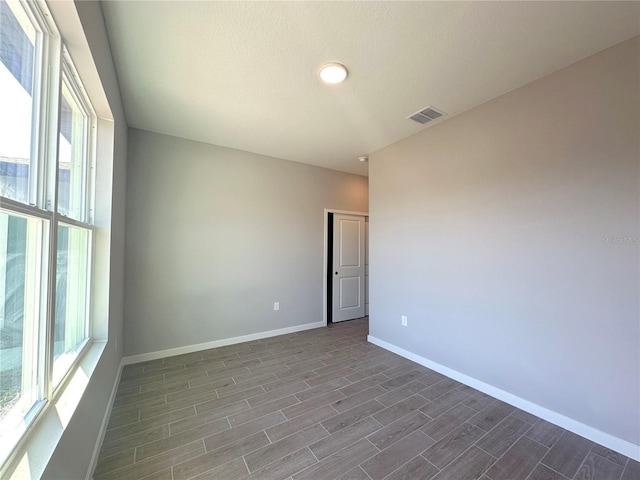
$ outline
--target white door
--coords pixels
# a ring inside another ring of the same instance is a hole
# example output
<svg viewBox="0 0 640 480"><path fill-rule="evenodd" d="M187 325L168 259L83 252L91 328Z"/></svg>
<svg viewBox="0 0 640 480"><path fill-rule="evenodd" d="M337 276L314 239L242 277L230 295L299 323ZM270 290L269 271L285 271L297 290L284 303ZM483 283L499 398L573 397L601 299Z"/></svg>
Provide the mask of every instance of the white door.
<svg viewBox="0 0 640 480"><path fill-rule="evenodd" d="M333 257L332 322L338 322L363 317L365 313L365 216L334 214L333 227Z"/></svg>

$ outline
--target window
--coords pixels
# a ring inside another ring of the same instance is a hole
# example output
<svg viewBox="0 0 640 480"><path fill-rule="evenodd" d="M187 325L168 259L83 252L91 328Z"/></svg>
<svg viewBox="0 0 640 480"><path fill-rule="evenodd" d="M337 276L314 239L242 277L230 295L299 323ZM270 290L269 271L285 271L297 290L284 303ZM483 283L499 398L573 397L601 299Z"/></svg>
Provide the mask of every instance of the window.
<svg viewBox="0 0 640 480"><path fill-rule="evenodd" d="M58 384L63 375L67 372L88 336L88 289L90 254L91 230L58 223L57 242L55 319L54 330L54 362L53 377L54 385Z"/></svg>
<svg viewBox="0 0 640 480"><path fill-rule="evenodd" d="M71 60L65 51L59 36L40 3L17 0L0 0L0 147L0 465L5 462L39 414L50 403L91 338L89 315L93 232L93 190L95 115Z"/></svg>
<svg viewBox="0 0 640 480"><path fill-rule="evenodd" d="M36 40L38 33L24 10L15 3L12 5L3 0L0 5L0 103L3 107L0 111L0 196L27 203L28 198L32 153L32 124L34 117L34 77L36 50Z"/></svg>
<svg viewBox="0 0 640 480"><path fill-rule="evenodd" d="M43 385L39 359L43 352L41 331L42 319L42 280L43 274L41 262L44 243L43 235L46 229L46 221L37 218L0 211L0 317L0 420L2 436L15 430L36 403L43 398Z"/></svg>
<svg viewBox="0 0 640 480"><path fill-rule="evenodd" d="M58 166L58 205L57 209L60 214L79 220L84 220L85 195L87 167L88 114L83 108L79 97L72 89L72 83L66 71L63 75L60 121Z"/></svg>

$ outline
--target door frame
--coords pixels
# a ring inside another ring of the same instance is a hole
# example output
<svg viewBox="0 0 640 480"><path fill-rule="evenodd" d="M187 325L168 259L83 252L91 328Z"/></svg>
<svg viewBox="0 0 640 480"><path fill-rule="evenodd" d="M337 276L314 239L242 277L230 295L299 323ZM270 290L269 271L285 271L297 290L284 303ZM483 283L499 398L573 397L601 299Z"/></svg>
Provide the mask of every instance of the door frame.
<svg viewBox="0 0 640 480"><path fill-rule="evenodd" d="M353 211L325 208L323 215L324 230L323 239L324 248L323 263L323 319L324 327L328 325L327 295L328 281L327 283L328 267L328 230L329 232L328 217L328 213L355 215L359 216L370 217L368 212Z"/></svg>

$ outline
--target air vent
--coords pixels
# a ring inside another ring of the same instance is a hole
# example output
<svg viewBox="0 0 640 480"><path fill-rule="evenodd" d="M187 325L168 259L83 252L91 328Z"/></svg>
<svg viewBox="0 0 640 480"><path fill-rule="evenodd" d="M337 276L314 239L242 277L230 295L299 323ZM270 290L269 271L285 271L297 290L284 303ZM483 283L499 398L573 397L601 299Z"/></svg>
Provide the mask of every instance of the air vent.
<svg viewBox="0 0 640 480"><path fill-rule="evenodd" d="M412 120L421 124L425 124L440 117L444 115L444 113L437 110L429 106L424 109L409 116L408 118Z"/></svg>

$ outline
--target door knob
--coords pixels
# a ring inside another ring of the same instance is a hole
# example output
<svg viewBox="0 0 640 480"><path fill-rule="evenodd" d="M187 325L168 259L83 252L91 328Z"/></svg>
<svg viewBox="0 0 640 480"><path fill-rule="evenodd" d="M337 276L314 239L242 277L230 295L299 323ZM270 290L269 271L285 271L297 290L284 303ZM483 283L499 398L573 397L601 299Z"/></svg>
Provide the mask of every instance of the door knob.
<svg viewBox="0 0 640 480"><path fill-rule="evenodd" d="M338 272L335 272L335 275L338 275Z"/></svg>

